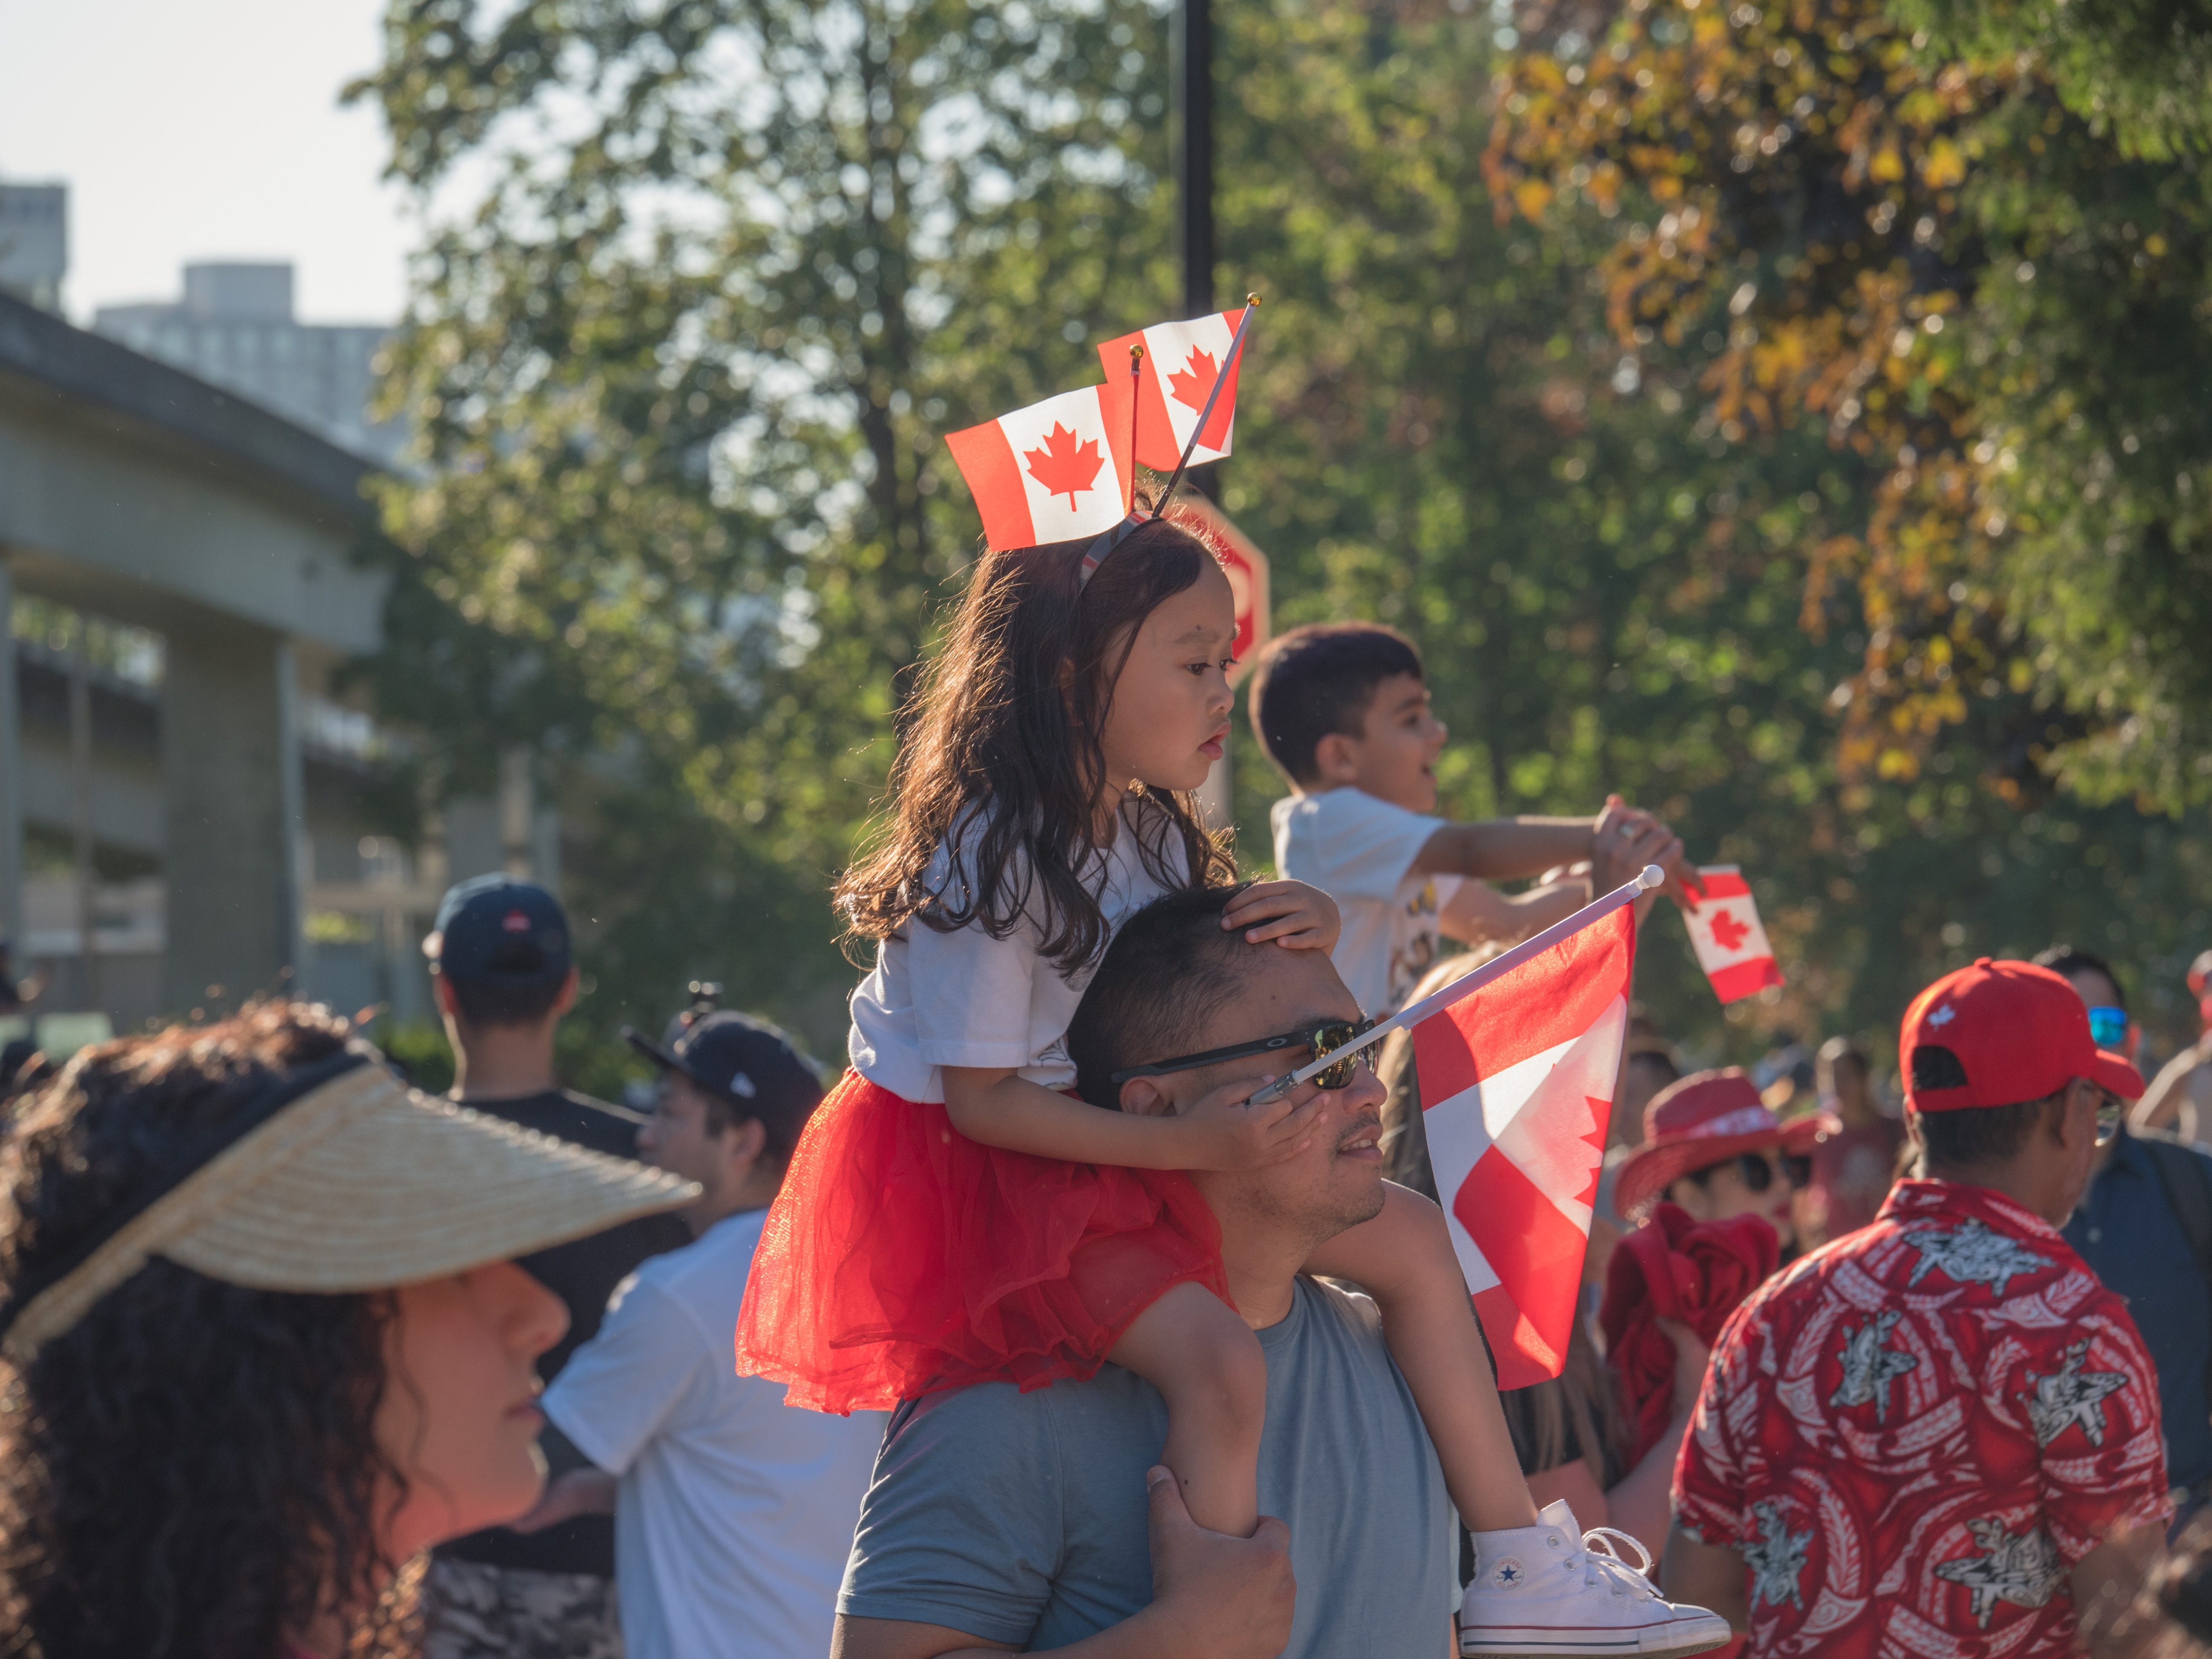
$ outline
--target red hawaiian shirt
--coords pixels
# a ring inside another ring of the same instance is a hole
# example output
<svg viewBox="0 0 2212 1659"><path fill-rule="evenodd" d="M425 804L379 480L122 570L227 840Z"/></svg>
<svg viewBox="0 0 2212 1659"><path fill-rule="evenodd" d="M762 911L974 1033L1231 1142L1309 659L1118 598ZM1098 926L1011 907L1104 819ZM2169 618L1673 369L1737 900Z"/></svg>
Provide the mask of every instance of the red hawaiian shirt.
<svg viewBox="0 0 2212 1659"><path fill-rule="evenodd" d="M1761 1656L2031 1659L2073 1654L2075 1620L2068 1571L2117 1524L2163 1521L2169 1513L2154 1370L2124 1308L2048 1224L1992 1190L1941 1181L1905 1181L1893 1190L1871 1225L1813 1254L1761 1287L1723 1328L1674 1477L1675 1519L1703 1541L1739 1548L1750 1569L1750 1652Z"/></svg>

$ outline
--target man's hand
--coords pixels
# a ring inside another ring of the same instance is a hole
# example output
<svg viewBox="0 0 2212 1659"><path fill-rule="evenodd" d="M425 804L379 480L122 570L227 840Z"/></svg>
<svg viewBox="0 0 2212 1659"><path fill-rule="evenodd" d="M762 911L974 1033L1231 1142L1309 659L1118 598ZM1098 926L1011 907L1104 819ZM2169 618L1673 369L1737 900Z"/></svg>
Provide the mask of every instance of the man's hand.
<svg viewBox="0 0 2212 1659"><path fill-rule="evenodd" d="M1146 1473L1155 1601L1142 1617L1172 1636L1172 1645L1158 1652L1208 1656L1210 1659L1275 1659L1290 1640L1297 1587L1289 1556L1290 1531L1280 1519L1263 1516L1251 1538L1241 1539L1201 1528L1189 1516L1177 1481L1165 1467L1156 1466Z"/></svg>
<svg viewBox="0 0 2212 1659"><path fill-rule="evenodd" d="M1184 1168L1233 1172L1267 1168L1293 1158L1310 1146L1323 1091L1310 1083L1292 1095L1255 1106L1248 1103L1271 1079L1249 1079L1213 1089L1176 1115L1190 1147Z"/></svg>
<svg viewBox="0 0 2212 1659"><path fill-rule="evenodd" d="M1221 922L1224 929L1245 928L1245 940L1255 945L1273 940L1286 948L1333 950L1339 938L1342 921L1337 905L1326 892L1297 880L1255 883L1243 890L1225 908Z"/></svg>

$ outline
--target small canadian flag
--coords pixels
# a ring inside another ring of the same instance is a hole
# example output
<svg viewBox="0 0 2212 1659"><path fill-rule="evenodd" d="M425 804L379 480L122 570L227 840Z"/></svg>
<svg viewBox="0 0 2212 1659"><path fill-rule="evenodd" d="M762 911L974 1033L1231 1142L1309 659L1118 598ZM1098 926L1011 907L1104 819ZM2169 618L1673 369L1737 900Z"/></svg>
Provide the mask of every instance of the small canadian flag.
<svg viewBox="0 0 2212 1659"><path fill-rule="evenodd" d="M1096 536L1114 529L1127 515L1133 477L1130 441L1130 396L1126 361L1121 382L1064 393L947 436L946 442L980 508L988 546L995 552Z"/></svg>
<svg viewBox="0 0 2212 1659"><path fill-rule="evenodd" d="M1129 349L1141 343L1146 354L1137 376L1136 459L1139 464L1158 471L1172 472L1179 464L1225 363L1228 379L1189 456L1192 466L1219 460L1231 453L1239 362L1231 362L1231 346L1245 312L1242 308L1183 321L1160 324L1103 343L1097 349L1109 382L1129 380Z"/></svg>
<svg viewBox="0 0 2212 1659"><path fill-rule="evenodd" d="M1748 886L1736 865L1702 866L1699 872L1706 896L1695 911L1683 913L1694 950L1721 1002L1729 1003L1784 983Z"/></svg>

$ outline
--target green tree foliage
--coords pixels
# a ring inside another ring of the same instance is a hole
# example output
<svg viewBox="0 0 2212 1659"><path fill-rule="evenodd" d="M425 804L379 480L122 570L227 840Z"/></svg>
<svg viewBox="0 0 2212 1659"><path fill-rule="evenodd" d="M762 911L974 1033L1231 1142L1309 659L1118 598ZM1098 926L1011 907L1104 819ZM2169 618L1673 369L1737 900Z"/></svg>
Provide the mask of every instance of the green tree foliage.
<svg viewBox="0 0 2212 1659"><path fill-rule="evenodd" d="M1893 591L1865 577L1898 505L1899 428L1862 444L1875 394L1914 421L1984 408L1954 385L2019 379L2008 405L2045 449L1972 428L1947 437L1964 507L2057 524L2008 492L2057 483L2060 440L2099 441L2025 380L2097 397L2099 319L2075 307L2065 335L1999 307L2045 303L2069 255L2035 243L2036 282L1945 276L2002 238L2055 237L2054 215L2117 212L2086 156L2063 161L2074 204L1925 180L1939 142L1963 170L1981 106L1897 132L1916 180L1876 233L1840 179L1771 190L1692 222L1689 197L1745 185L1734 134L1796 101L1744 55L1668 105L1664 167L1639 149L1505 157L1492 148L1498 107L1547 63L1556 112L1574 130L1603 33L1533 59L1500 48L1495 17L1434 6L1309 1L1218 8L1221 293L1263 292L1224 504L1273 556L1278 624L1355 614L1394 622L1420 640L1452 741L1442 781L1453 813L1595 810L1608 789L1665 811L1702 857L1747 866L1792 981L1781 999L1720 1015L1670 915L1656 916L1638 990L1701 1054L1747 1058L1776 1024L1888 1034L1909 992L1948 965L2069 935L2173 982L2208 923L2203 854L2128 799L2085 806L2045 770L2054 726L2110 740L2125 720L2052 660L2063 626L2179 627L2180 592L2131 610L2086 589L2066 620L2023 611L2024 529L1972 543L1979 565L1901 539ZM525 7L489 27L458 0L396 6L376 95L393 125L397 171L433 201L482 192L428 247L394 384L426 431L425 471L388 503L408 566L382 688L389 708L441 735L435 757L456 782L483 777L502 746L530 743L583 794L586 859L573 880L602 983L586 1020L660 1018L696 974L836 1044L848 981L821 894L857 836L894 741L897 690L974 544L974 512L939 442L943 432L1098 376L1093 344L1173 310L1161 11L1141 4L688 5L658 15L592 0ZM1855 414L1833 432L1790 363L1717 383L1714 365L1789 337L1826 361L1871 362ZM1911 43L1883 25L1821 57L1923 119ZM1271 779L1239 721L1239 815L1247 864L1264 864ZM1857 264L1798 279L1817 196ZM2069 137L2110 146L2048 96L1991 102ZM1699 263L1629 280L1628 250L1687 238ZM1893 255L1906 274L1866 301L1881 327L1849 309L1861 270ZM2148 410L2138 445L2192 442L2194 413ZM1888 678L1958 697L1935 712L1882 692ZM2105 270L2153 233L2115 219ZM1656 30L1660 1L1604 15ZM2143 339L2126 283L2103 295Z"/></svg>
<svg viewBox="0 0 2212 1659"><path fill-rule="evenodd" d="M1159 240L1152 171L1160 158L1159 20L1142 7L696 3L645 11L610 0L522 5L495 16L462 0L398 0L386 17L385 65L355 90L380 105L392 137L392 170L437 216L389 382L421 433L420 476L389 488L386 522L409 559L380 687L387 713L441 733L439 791L483 780L499 749L526 744L597 802L590 856L575 872L604 977L665 1006L691 973L722 978L779 1008L842 975L823 895L886 766L897 688L974 532L964 497L948 504L940 434L1096 374L1089 321ZM811 1033L827 1041L837 1021L818 1008Z"/></svg>
<svg viewBox="0 0 2212 1659"><path fill-rule="evenodd" d="M1860 1030L1886 1042L1911 989L1979 952L2026 954L2064 936L2143 967L2166 996L2205 922L2203 860L2189 838L2124 805L2090 808L2058 793L2026 753L2045 719L2025 696L1976 702L1910 772L1838 768L1874 633L1856 586L1827 583L1805 617L1807 568L1877 511L1894 467L1812 426L1723 416L1701 384L1709 360L1695 334L1683 351L1636 322L1617 330L1610 263L1625 225L1593 201L1500 220L1483 167L1495 106L1469 95L1498 69L1487 22L1432 11L1379 21L1370 8L1239 8L1224 23L1225 85L1236 89L1224 136L1225 286L1267 291L1224 501L1275 557L1279 623L1358 614L1388 619L1419 639L1453 742L1442 772L1447 808L1460 813L1592 810L1609 788L1666 811L1705 860L1740 861L1753 877L1792 985L1725 1027L1670 915L1655 917L1639 987L1668 1027L1709 1054L1748 1058L1771 1028ZM1275 782L1246 746L1240 805L1251 854ZM1977 779L2021 779L2011 803Z"/></svg>
<svg viewBox="0 0 2212 1659"><path fill-rule="evenodd" d="M1528 216L1583 197L1613 227L1601 267L1617 336L1650 337L1697 373L1725 437L1812 423L1886 473L1865 521L1809 560L1808 621L1834 576L1854 576L1873 626L1844 739L1846 768L1910 778L1970 711L2009 727L1991 783L2023 802L2046 770L2094 796L2174 809L2212 799L2212 687L2198 642L2212 607L2200 479L2212 453L2202 396L2212 345L2212 181L2192 150L2167 155L2139 79L2132 124L2068 109L2087 96L2080 44L2093 38L2143 74L2146 9L2091 9L2062 30L2051 7L1932 6L1970 56L1951 57L1874 0L1635 0L1617 8L1529 7L1492 151L1492 182ZM2174 8L2158 9L2172 28L2203 39Z"/></svg>

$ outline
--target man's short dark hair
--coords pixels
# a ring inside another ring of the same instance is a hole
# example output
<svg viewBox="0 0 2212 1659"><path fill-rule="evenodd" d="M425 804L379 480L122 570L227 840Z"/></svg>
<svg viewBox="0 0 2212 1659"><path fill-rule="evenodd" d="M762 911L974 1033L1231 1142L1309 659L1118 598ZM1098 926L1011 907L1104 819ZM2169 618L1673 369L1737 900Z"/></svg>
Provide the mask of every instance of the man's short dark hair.
<svg viewBox="0 0 2212 1659"><path fill-rule="evenodd" d="M444 975L452 987L463 1024L474 1029L537 1025L550 1015L561 993L566 976L545 981L495 980L474 981Z"/></svg>
<svg viewBox="0 0 2212 1659"><path fill-rule="evenodd" d="M1073 1015L1066 1042L1077 1069L1076 1091L1091 1104L1119 1110L1118 1089L1108 1080L1114 1071L1189 1053L1195 1035L1237 989L1239 954L1250 951L1238 933L1221 927L1221 915L1242 886L1218 886L1171 893L1153 901L1128 919L1111 943Z"/></svg>
<svg viewBox="0 0 2212 1659"><path fill-rule="evenodd" d="M2039 951L2032 959L2033 964L2047 969L2070 981L2075 975L2092 971L2103 976L2112 986L2118 1000L2117 1006L2125 1009L2127 997L2119 975L2109 960L2100 955L2061 942Z"/></svg>
<svg viewBox="0 0 2212 1659"><path fill-rule="evenodd" d="M1278 637L1264 650L1253 677L1248 709L1255 734L1271 763L1293 784L1310 784L1317 780L1316 753L1319 742L1329 733L1358 736L1381 682L1397 675L1425 676L1420 656L1411 641L1393 629L1369 622L1304 625Z"/></svg>
<svg viewBox="0 0 2212 1659"><path fill-rule="evenodd" d="M2063 1096L2063 1090L2050 1097L2015 1104L1913 1114L1925 1161L1929 1166L1966 1170L1984 1168L2008 1162L2022 1150L2037 1125L2045 1121ZM1969 1078L1955 1053L1948 1048L1922 1042L1913 1049L1911 1068L1914 1090L1940 1090L1966 1086Z"/></svg>

